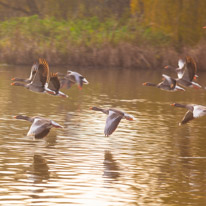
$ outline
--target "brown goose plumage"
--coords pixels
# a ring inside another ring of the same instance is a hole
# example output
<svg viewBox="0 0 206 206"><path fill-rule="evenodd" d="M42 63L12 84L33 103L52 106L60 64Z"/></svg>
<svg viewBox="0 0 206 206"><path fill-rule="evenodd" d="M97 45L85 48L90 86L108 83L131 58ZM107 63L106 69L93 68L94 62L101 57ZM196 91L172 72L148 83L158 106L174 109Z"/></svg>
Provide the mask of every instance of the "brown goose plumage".
<svg viewBox="0 0 206 206"><path fill-rule="evenodd" d="M69 89L73 84L77 84L80 90L82 89L84 83L85 84L89 84L89 83L86 79L86 78L82 76L82 75L77 72L72 71L68 70L66 75L62 78L61 77L60 83L61 81L61 88L64 87L68 88Z"/></svg>
<svg viewBox="0 0 206 206"><path fill-rule="evenodd" d="M184 89L180 87L176 84L176 80L167 75L164 74L162 75L164 80L161 82L157 84L152 83L148 82L143 83L144 86L151 86L156 87L162 90L169 91L185 91Z"/></svg>
<svg viewBox="0 0 206 206"><path fill-rule="evenodd" d="M182 120L180 124L179 122L179 125L185 124L190 121L194 119L194 118L198 118L206 115L206 106L199 105L195 104L184 104L174 103L170 105L173 106L177 107L186 108L188 110Z"/></svg>
<svg viewBox="0 0 206 206"><path fill-rule="evenodd" d="M27 136L33 136L37 139L40 139L46 136L49 132L52 127L60 128L64 128L62 126L55 122L55 121L40 117L30 117L22 115L18 115L13 118L26 120L28 121L32 123L32 124L27 134Z"/></svg>
<svg viewBox="0 0 206 206"><path fill-rule="evenodd" d="M112 134L116 129L122 118L124 118L128 120L132 120L134 119L133 116L119 110L114 109L110 108L112 109L103 109L96 107L91 107L90 109L97 111L99 111L103 112L103 113L108 115L107 120L106 118L106 123L104 131L105 136L108 136Z"/></svg>
<svg viewBox="0 0 206 206"><path fill-rule="evenodd" d="M179 60L178 64L179 66L180 67L175 69L177 73L178 77L176 80L178 85L179 83L180 85L186 87L201 88L201 87L198 83L193 81L197 76L197 68L195 60L192 57L188 56L185 59L185 61L181 60ZM170 66L168 66L164 68L173 68Z"/></svg>
<svg viewBox="0 0 206 206"><path fill-rule="evenodd" d="M55 94L51 94L56 96L67 97L65 98L69 97L58 89L60 89L60 82L58 77L58 73L51 73L50 76L50 80L48 86L49 89L55 92Z"/></svg>
<svg viewBox="0 0 206 206"><path fill-rule="evenodd" d="M38 64L38 69L31 83L26 84L19 82L14 82L10 84L13 86L21 86L26 88L34 92L41 92L39 93L45 92L53 94L55 94L55 92L48 89L49 75L49 67L47 61L44 59L40 58Z"/></svg>

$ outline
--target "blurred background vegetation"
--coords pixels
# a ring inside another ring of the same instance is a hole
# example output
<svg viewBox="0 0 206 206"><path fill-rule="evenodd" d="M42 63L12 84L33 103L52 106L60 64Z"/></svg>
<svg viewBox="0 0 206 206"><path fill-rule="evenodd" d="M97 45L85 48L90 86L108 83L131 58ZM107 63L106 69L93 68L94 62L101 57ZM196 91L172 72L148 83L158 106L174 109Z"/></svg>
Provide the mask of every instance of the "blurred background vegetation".
<svg viewBox="0 0 206 206"><path fill-rule="evenodd" d="M30 64L39 57L46 57L51 64L63 64L91 66L113 66L145 68L154 68L161 67L168 63L172 64L176 64L178 58L187 55L191 55L197 59L200 68L204 68L204 62L206 43L206 31L202 27L206 25L206 0L43 0L0 0L0 62L12 64Z"/></svg>

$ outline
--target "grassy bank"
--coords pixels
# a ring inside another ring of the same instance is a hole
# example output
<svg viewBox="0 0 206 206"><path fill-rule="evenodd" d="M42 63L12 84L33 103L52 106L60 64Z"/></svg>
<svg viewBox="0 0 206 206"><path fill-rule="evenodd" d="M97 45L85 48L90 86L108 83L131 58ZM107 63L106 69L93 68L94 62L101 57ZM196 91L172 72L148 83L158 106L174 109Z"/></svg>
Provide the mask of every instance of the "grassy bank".
<svg viewBox="0 0 206 206"><path fill-rule="evenodd" d="M37 16L23 17L10 19L7 21L0 22L0 62L12 64L31 64L39 57L45 57L52 64L64 64L84 66L109 66L126 67L149 68L161 67L167 63L175 64L179 56L184 55L193 55L199 62L200 67L204 65L200 61L205 52L203 52L206 44L203 42L194 48L185 47L180 50L175 49L174 43L172 40L172 36L165 33L160 30L155 30L155 32L149 27L139 24L133 18L123 20L107 19L102 22L96 17L85 19L79 19L67 21L58 21L53 18L49 18L41 19Z"/></svg>

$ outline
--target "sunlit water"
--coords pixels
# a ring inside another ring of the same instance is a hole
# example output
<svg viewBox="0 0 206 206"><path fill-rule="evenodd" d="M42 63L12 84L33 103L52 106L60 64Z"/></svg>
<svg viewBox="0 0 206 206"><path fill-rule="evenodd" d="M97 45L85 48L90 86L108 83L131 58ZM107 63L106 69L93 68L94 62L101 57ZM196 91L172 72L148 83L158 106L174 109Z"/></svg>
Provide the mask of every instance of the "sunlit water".
<svg viewBox="0 0 206 206"><path fill-rule="evenodd" d="M194 103L206 105L206 91L189 89L185 92L179 92L173 93L161 91L156 88L141 86L144 81L157 82L161 81L161 70L157 72L147 71L138 71L130 69L115 69L73 68L85 76L91 84L84 86L82 91L78 90L77 86L73 86L70 90L61 90L69 95L68 99L35 93L21 87L10 86L12 77L28 77L30 67L15 67L0 67L0 148L0 205L39 205L43 206L60 205L112 206L149 205L206 205L206 125L204 117L193 121L185 126L177 126L186 111L180 108L174 108L169 105L174 102L185 103ZM52 129L46 139L36 140L26 135L30 126L29 122L13 119L16 114L22 114L30 116L40 116L52 119L64 126L64 129ZM125 111L135 117L135 121L122 120L117 129L110 137L104 137L105 114L90 110L91 105L106 108L117 108ZM57 71L66 72L67 67L59 68L51 67L50 71ZM199 74L199 82L204 85L206 74Z"/></svg>

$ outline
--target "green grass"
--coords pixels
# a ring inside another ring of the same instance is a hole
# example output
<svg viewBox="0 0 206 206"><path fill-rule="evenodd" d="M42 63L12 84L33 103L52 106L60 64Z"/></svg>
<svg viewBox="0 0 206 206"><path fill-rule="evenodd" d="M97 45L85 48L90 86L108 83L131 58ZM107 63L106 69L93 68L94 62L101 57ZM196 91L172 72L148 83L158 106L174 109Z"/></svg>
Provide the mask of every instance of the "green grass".
<svg viewBox="0 0 206 206"><path fill-rule="evenodd" d="M95 17L65 21L66 20L58 20L53 17L50 17L42 19L35 15L36 16L13 18L0 22L0 62L12 64L30 64L39 57L45 57L53 64L60 64L89 65L103 65L106 63L109 65L121 65L123 61L128 66L132 61L131 65L135 65L138 48L142 48L146 52L146 47L150 49L151 47L156 48L172 45L172 38L160 30L155 32L154 30L148 26L138 23L135 19L131 18L118 19L114 18L108 18L101 21L99 18Z"/></svg>
<svg viewBox="0 0 206 206"><path fill-rule="evenodd" d="M0 46L4 46L9 45L13 42L20 41L28 41L37 42L37 44L46 46L51 45L57 48L66 49L65 41L69 43L69 45L78 46L85 46L90 47L94 46L99 47L106 42L115 45L121 42L131 42L135 43L139 45L146 42L153 45L166 44L170 42L169 36L161 32L153 32L149 27L145 27L137 24L133 22L129 19L121 24L115 19L110 18L102 22L96 17L85 19L79 19L67 21L59 21L54 18L48 18L42 19L37 16L27 17L13 18L6 21L0 22Z"/></svg>

